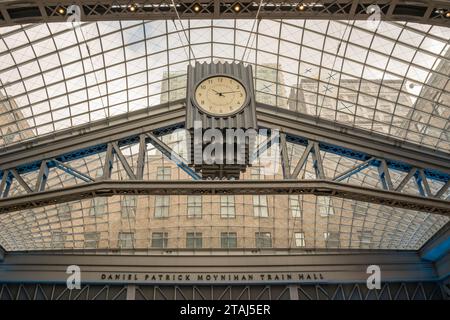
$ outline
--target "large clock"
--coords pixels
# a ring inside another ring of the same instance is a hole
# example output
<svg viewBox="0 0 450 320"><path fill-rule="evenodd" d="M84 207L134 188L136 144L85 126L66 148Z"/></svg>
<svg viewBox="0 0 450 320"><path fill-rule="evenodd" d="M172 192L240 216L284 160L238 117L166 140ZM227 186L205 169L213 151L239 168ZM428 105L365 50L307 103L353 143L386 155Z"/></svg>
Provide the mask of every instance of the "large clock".
<svg viewBox="0 0 450 320"><path fill-rule="evenodd" d="M214 116L219 116L221 117L233 114L241 110L247 103L247 92L243 84L238 80L229 76L216 75L202 80L196 87L194 96L197 106L203 111Z"/></svg>
<svg viewBox="0 0 450 320"><path fill-rule="evenodd" d="M195 140L196 135L199 131L206 135L208 129L219 129L214 132L222 132L225 136L228 129L239 130L257 129L256 120L256 111L254 93L252 66L241 63L219 63L198 63L188 66L188 77L186 107L186 119L185 126L190 134L188 143L189 155L189 165L202 175L202 179L239 179L240 175L250 165L249 149L254 146L250 140L240 144L234 143L234 146L226 145L237 150L242 150L241 146L245 146L245 155L234 158L234 162L225 161L214 155L214 163L195 161L198 149L208 150L212 143L204 140ZM222 157L226 154L224 145L221 153ZM245 159L244 164L241 159Z"/></svg>

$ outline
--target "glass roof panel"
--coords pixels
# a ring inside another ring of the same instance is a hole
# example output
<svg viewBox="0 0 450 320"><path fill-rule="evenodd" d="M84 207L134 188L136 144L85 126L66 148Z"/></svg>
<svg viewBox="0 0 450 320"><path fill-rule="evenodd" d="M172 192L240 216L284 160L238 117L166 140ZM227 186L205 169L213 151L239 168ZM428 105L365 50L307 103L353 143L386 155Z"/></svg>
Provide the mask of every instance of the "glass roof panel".
<svg viewBox="0 0 450 320"><path fill-rule="evenodd" d="M185 77L172 82L177 85L164 85L168 78L185 74L187 64L197 61L244 61L254 66L257 101L267 103L392 136L444 151L450 151L448 120L450 113L448 75L450 67L449 28L398 22L382 22L376 31L364 21L287 20L283 21L262 20L258 23L253 20L221 21L190 20L186 21L118 21L87 23L76 29L67 23L60 23L14 26L0 29L0 76L1 114L5 120L0 125L2 136L12 125L16 116L24 120L14 139L0 139L0 145L10 144L81 124L184 97Z"/></svg>
<svg viewBox="0 0 450 320"><path fill-rule="evenodd" d="M381 22L376 31L364 21L278 20L191 20L187 21L120 21L85 23L78 29L67 23L28 25L0 28L0 148L79 125L185 98L187 65L196 62L243 61L253 66L257 101L278 107L356 127L450 153L450 73L449 28L401 22ZM254 248L255 233L272 233L274 247L293 247L294 232L305 232L306 247L321 248L337 245L341 248L417 249L447 222L448 218L424 213L383 207L355 201L311 196L279 199L275 196L267 196L266 200L236 195L235 208L241 219L233 224L219 224L214 232L204 230L211 247L219 246L220 232L234 232L245 235L239 247ZM151 228L153 218L147 212L165 212L168 200L174 221L186 215L189 206L186 197L172 197L167 200L158 200L153 196L126 199L122 197L88 200L8 214L0 216L0 243L8 250L21 250L67 248L90 248L95 239L97 248L120 248L120 233L133 233L134 247L145 250L151 248L151 232L167 232ZM322 154L328 176L333 176L356 164L327 154ZM81 160L73 166L94 176L101 173L102 155ZM373 172L360 172L347 182L359 185L376 187L379 181ZM266 228L254 216L255 207L281 222L282 230ZM78 182L61 172L53 172L48 184L55 188ZM204 215L209 215L225 206L220 198L203 197ZM170 247L179 248L184 246L185 234L168 230ZM162 156L151 154L159 166L145 169L149 178L158 177L158 167L170 166ZM286 221L285 216L299 211L308 216L303 227L296 219ZM172 179L188 179L176 168L171 168ZM301 146L290 146L293 159L302 153ZM404 177L403 173L391 173L395 185ZM130 208L134 215L122 217L123 207ZM313 173L312 168L307 166L301 174L305 177ZM429 185L434 192L442 186L437 181ZM108 214L95 212L97 206L108 209ZM135 156L130 150L125 152L132 163ZM192 227L201 230L201 223L192 223ZM259 227L245 227L250 220ZM405 190L413 191L415 187L406 185ZM256 178L252 170L247 178ZM20 185L13 191L20 195ZM274 203L283 203L284 207L278 208Z"/></svg>
<svg viewBox="0 0 450 320"><path fill-rule="evenodd" d="M196 61L243 61L254 65L257 99L262 102L363 128L446 151L450 150L448 138L449 96L447 85L450 53L448 49L448 28L402 23L382 22L376 31L363 21L346 22L342 21L298 20L274 21L270 20L206 21L114 21L83 24L79 29L65 23L26 25L0 29L0 92L3 104L15 105L15 108L3 108L2 113L19 113L24 119L24 127L13 142L1 138L0 145L13 143L79 124L184 97L180 80L177 88L161 84L173 75L185 73L187 64ZM11 124L11 120L0 124L2 135ZM64 120L64 125L54 123L57 119ZM49 102L51 108L42 106Z"/></svg>

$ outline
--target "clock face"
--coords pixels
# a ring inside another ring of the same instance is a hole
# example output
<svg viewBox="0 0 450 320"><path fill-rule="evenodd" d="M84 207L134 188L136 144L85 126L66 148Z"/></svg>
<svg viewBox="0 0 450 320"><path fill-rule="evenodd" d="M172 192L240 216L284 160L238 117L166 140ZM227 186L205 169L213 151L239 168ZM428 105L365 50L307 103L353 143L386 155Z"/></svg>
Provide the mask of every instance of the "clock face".
<svg viewBox="0 0 450 320"><path fill-rule="evenodd" d="M195 90L195 99L199 107L204 111L210 114L220 116L229 115L235 113L243 107L247 98L247 93L243 85L237 80L233 78L225 76L214 76L206 79L201 82L200 83Z"/></svg>

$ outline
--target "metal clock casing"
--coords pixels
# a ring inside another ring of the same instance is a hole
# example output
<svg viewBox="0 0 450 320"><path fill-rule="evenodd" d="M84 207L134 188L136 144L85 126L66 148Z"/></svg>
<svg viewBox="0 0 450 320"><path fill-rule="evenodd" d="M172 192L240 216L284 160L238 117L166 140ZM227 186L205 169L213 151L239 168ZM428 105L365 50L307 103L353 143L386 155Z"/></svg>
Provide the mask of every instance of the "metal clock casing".
<svg viewBox="0 0 450 320"><path fill-rule="evenodd" d="M226 136L227 129L242 129L245 131L249 129L257 129L252 67L241 63L219 63L196 63L194 66L188 65L188 78L186 108L186 116L185 127L190 133L190 137L187 142L188 146L189 161L189 165L194 168L196 172L200 173L203 179L239 179L241 173L245 171L248 166L251 166L249 151L251 146L249 141L245 141L245 163L238 163L236 154L233 163L227 163L223 160L222 163L194 163L194 153L195 147L199 145L194 143L195 132L199 133L197 128L194 133L194 127L201 128L201 133L211 128L218 129ZM196 90L203 81L217 77L225 77L237 81L244 88L246 95L244 103L238 108L227 113L223 112L212 112L199 104L195 97ZM201 146L201 150L205 149L209 143L204 141ZM236 142L233 149L239 149Z"/></svg>
<svg viewBox="0 0 450 320"><path fill-rule="evenodd" d="M203 129L214 128L222 129L233 128L243 128L241 129L257 128L256 119L256 109L254 97L254 91L252 67L249 65L246 66L242 63L197 63L193 66L189 64L187 74L188 79L187 88L186 111L186 129L190 130L194 128L194 121L201 121ZM195 91L197 87L202 81L215 76L220 76L229 77L236 80L242 84L246 91L247 96L244 105L236 111L221 115L209 113L198 105L195 99Z"/></svg>

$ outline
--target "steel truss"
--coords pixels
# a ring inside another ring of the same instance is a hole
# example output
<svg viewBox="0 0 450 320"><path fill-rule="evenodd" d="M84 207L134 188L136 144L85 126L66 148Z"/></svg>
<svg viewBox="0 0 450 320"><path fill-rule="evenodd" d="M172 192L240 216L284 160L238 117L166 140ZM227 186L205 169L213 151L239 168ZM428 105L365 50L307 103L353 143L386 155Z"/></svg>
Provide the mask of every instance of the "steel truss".
<svg viewBox="0 0 450 320"><path fill-rule="evenodd" d="M368 290L365 284L351 283L310 285L239 285L227 286L199 285L185 286L163 285L154 286L150 285L145 286L125 285L105 285L83 284L79 290L69 290L65 284L6 284L0 285L0 300L237 300L241 299L252 300L442 300L449 299L448 288L442 284L434 282L400 282L383 284L381 290Z"/></svg>
<svg viewBox="0 0 450 320"><path fill-rule="evenodd" d="M281 130L280 149L284 180L242 181L142 181L148 142L167 156L175 153L157 137L184 126L184 107L181 103L171 106L166 104L73 129L7 148L0 160L0 213L9 212L98 196L110 196L116 194L311 194L322 196L332 196L450 216L450 203L445 197L450 184L450 156L446 154L347 127L286 110L263 105L257 106L259 127ZM323 168L323 160L319 150L362 161L358 165L334 177L327 177ZM105 153L103 176L95 179L71 167L67 162L103 152ZM369 166L374 167L378 170L381 188L371 188L353 185L342 181ZM73 186L49 190L45 189L50 169L55 167L84 182ZM138 143L139 149L137 165L134 171L119 148ZM297 163L290 163L287 153L287 142L304 145L305 151ZM300 180L298 176L311 153L317 180ZM114 157L120 162L128 176L128 180L110 180ZM200 180L200 176L188 166L182 157L177 156L174 161L183 170L195 180ZM407 173L403 180L394 188L390 174L390 168ZM27 193L12 197L9 192L14 179ZM406 194L404 187L410 180L414 180L420 195ZM31 172L39 172L31 186L23 179L23 175ZM428 180L440 181L442 188L433 194ZM271 141L258 147L261 152L271 147Z"/></svg>
<svg viewBox="0 0 450 320"><path fill-rule="evenodd" d="M66 22L72 13L77 13L71 9L71 5L78 5L81 21L122 20L143 20L180 19L245 19L254 18L259 11L258 18L283 19L302 19L365 20L374 12L368 7L375 3L379 5L380 19L393 21L397 20L448 26L450 21L445 15L450 9L450 4L436 0L417 0L412 3L400 0L317 0L312 3L306 2L285 0L263 1L261 8L259 10L259 1L211 0L187 1L175 1L175 8L170 0L114 1L110 0L96 1L62 0L56 1L11 1L0 2L0 26L5 26L17 24L47 22Z"/></svg>

